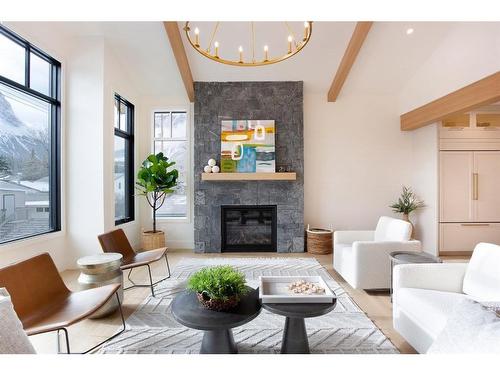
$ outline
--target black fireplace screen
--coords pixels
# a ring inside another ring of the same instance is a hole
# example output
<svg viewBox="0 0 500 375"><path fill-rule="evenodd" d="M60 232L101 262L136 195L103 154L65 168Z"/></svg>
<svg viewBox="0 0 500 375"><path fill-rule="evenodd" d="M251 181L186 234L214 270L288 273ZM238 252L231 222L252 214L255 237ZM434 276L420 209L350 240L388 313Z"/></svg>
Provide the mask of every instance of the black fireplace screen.
<svg viewBox="0 0 500 375"><path fill-rule="evenodd" d="M274 205L236 205L221 206L222 219L221 222L221 232L222 236L221 247L223 252L238 251L256 251L275 252L277 245L277 207Z"/></svg>

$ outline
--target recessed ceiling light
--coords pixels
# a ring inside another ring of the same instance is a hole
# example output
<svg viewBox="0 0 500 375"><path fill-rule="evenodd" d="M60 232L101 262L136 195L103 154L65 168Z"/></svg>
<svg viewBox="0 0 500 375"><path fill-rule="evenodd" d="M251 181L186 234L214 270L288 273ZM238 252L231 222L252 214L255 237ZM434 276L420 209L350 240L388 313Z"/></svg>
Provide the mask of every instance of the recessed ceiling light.
<svg viewBox="0 0 500 375"><path fill-rule="evenodd" d="M413 28L409 28L406 30L406 34L409 35L413 33L414 31L414 29Z"/></svg>

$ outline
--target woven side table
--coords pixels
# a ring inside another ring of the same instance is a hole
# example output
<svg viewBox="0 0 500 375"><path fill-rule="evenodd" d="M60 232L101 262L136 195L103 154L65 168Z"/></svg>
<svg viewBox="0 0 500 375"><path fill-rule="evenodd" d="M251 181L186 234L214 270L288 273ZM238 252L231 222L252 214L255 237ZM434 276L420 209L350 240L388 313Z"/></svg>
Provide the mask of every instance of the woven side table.
<svg viewBox="0 0 500 375"><path fill-rule="evenodd" d="M118 253L104 253L88 256L78 259L77 263L81 272L78 281L83 290L116 283L122 284L118 292L120 301L123 301L123 274L120 268L122 261L122 255ZM115 298L111 298L107 303L93 314L90 318L94 319L104 317L116 311L118 307L118 303Z"/></svg>

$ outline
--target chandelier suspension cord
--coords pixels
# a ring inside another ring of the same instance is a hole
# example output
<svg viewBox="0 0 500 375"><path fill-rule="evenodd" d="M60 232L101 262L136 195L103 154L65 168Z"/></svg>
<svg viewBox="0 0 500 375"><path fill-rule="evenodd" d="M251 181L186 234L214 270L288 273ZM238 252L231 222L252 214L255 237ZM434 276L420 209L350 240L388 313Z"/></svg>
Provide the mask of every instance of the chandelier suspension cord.
<svg viewBox="0 0 500 375"><path fill-rule="evenodd" d="M212 33L211 38L209 42L209 44L207 48L207 51L210 52L210 49L212 45L214 39L218 29L219 25L220 22L217 22Z"/></svg>
<svg viewBox="0 0 500 375"><path fill-rule="evenodd" d="M255 35L254 26L254 22L251 22L252 40L252 62L255 62Z"/></svg>

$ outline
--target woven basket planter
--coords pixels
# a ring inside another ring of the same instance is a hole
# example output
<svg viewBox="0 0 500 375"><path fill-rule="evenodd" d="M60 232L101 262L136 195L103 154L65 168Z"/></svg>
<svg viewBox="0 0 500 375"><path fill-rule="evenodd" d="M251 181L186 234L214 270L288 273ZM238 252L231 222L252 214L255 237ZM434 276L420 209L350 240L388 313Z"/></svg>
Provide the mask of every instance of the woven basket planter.
<svg viewBox="0 0 500 375"><path fill-rule="evenodd" d="M307 235L307 252L320 255L329 254L333 253L333 232L332 230L316 228L309 228L309 225L306 231Z"/></svg>
<svg viewBox="0 0 500 375"><path fill-rule="evenodd" d="M201 293L197 293L197 297L200 303L207 309L217 311L229 311L234 310L237 306L240 300L239 296L233 296L225 300L212 299L205 294Z"/></svg>
<svg viewBox="0 0 500 375"><path fill-rule="evenodd" d="M144 231L142 232L141 243L141 247L143 251L156 249L160 248L165 247L165 233L162 231L153 232L151 231Z"/></svg>

